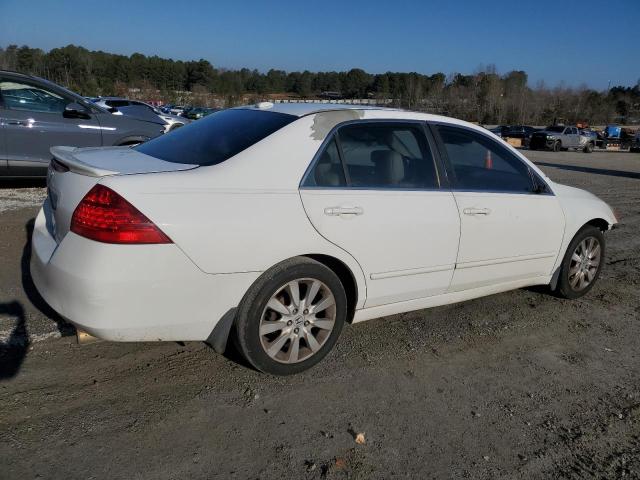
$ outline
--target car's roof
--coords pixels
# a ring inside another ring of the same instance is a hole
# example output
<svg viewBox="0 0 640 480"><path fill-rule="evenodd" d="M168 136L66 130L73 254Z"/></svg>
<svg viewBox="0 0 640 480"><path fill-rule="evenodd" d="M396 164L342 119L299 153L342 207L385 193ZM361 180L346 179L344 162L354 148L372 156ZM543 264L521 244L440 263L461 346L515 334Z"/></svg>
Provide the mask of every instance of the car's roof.
<svg viewBox="0 0 640 480"><path fill-rule="evenodd" d="M261 102L256 104L239 107L237 108L261 110L292 115L300 117L324 111L347 110L371 110L394 111L402 111L402 110L369 105L327 103L303 102L286 102L279 103Z"/></svg>

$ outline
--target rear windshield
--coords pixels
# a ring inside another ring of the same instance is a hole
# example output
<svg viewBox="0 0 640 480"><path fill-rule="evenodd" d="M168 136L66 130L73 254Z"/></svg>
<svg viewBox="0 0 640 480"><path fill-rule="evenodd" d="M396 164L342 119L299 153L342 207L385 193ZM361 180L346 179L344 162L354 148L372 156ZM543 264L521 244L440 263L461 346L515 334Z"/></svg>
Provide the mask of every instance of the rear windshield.
<svg viewBox="0 0 640 480"><path fill-rule="evenodd" d="M221 163L256 143L297 119L296 116L281 113L244 109L230 109L214 113L189 125L176 130L135 147L136 150L159 159L175 163L209 166Z"/></svg>

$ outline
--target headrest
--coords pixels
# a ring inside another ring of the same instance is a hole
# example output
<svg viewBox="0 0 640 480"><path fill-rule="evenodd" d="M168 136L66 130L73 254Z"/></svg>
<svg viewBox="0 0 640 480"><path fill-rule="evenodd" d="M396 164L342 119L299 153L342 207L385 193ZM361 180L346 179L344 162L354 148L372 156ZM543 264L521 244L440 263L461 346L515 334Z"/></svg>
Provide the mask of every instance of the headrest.
<svg viewBox="0 0 640 480"><path fill-rule="evenodd" d="M392 184L397 184L403 181L405 175L403 157L397 152L389 150L376 150L371 153L371 161L375 164L377 176L381 182Z"/></svg>

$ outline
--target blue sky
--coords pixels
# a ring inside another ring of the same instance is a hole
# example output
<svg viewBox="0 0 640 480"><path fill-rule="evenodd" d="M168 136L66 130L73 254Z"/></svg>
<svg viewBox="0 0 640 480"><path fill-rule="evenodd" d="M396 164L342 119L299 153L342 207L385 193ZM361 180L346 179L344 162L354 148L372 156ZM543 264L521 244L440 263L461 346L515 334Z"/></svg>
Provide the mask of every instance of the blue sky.
<svg viewBox="0 0 640 480"><path fill-rule="evenodd" d="M541 1L397 0L393 2L353 1L243 1L87 0L0 0L0 46L16 43L47 49L71 43L93 49L125 54L137 52L184 60L205 58L217 67L298 70L347 70L356 66L372 73L399 71L473 73L480 65L495 64L500 73L520 68L528 73L530 86L543 79L548 86L584 84L602 90L609 84L631 86L640 80L640 0L592 1Z"/></svg>

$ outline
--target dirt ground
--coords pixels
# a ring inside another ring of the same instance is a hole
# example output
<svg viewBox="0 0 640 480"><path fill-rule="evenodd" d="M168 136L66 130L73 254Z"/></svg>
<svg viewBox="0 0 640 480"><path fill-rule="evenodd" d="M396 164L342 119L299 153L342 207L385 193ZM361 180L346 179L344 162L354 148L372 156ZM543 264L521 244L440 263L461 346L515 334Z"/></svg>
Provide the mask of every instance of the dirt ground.
<svg viewBox="0 0 640 480"><path fill-rule="evenodd" d="M525 289L439 308L379 319L346 328L334 351L317 367L296 377L276 378L255 372L238 362L234 355L220 356L201 343L76 345L73 330L51 312L34 291L26 268L30 254L26 235L43 193L39 184L9 184L0 189L0 232L0 479L52 478L57 479L297 479L386 478L561 479L640 478L640 155L621 153L526 152L554 180L593 191L621 213L622 227L607 234L607 261L600 281L585 298L575 301L560 300L539 289ZM357 433L364 433L365 444L355 443Z"/></svg>

